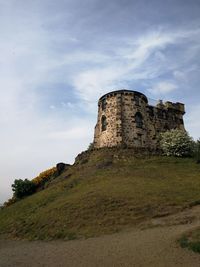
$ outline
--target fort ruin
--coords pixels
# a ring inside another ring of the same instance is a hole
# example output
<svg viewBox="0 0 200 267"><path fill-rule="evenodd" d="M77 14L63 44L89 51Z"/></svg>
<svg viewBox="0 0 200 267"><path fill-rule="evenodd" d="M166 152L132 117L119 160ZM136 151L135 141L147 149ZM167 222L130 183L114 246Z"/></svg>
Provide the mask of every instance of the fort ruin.
<svg viewBox="0 0 200 267"><path fill-rule="evenodd" d="M134 147L152 149L157 149L159 146L159 136L161 132L173 129L178 129L185 130L184 125L183 116L185 112L184 104L180 103L173 103L168 101L164 103L160 101L155 105L150 105L147 97L143 94L139 92L130 90L118 90L106 94L99 99L98 106L98 117L95 129L94 142L94 148L111 147L119 146Z"/></svg>

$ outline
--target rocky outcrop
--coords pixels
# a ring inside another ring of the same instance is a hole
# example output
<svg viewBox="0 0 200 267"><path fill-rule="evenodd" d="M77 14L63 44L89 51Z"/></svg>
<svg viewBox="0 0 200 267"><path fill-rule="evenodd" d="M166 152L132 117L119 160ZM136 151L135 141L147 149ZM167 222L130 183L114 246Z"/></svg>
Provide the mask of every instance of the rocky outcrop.
<svg viewBox="0 0 200 267"><path fill-rule="evenodd" d="M61 162L62 163L58 163L56 166L56 171L57 169L56 175L58 176L69 167L72 166L70 164L66 164Z"/></svg>

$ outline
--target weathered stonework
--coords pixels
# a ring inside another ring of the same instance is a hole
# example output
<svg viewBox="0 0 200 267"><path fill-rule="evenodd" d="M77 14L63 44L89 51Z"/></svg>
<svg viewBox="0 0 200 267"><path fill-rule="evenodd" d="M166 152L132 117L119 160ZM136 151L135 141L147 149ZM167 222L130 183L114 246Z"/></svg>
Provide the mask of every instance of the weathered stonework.
<svg viewBox="0 0 200 267"><path fill-rule="evenodd" d="M147 97L143 94L139 92L128 90L121 90L117 91L111 92L101 97L98 104L98 117L97 124L95 128L94 145L95 148L120 146L123 145L129 147L138 147L154 149L158 149L159 138L159 134L164 131L177 128L184 130L183 114L185 115L184 104L180 103L164 102L160 101L156 106L149 105Z"/></svg>

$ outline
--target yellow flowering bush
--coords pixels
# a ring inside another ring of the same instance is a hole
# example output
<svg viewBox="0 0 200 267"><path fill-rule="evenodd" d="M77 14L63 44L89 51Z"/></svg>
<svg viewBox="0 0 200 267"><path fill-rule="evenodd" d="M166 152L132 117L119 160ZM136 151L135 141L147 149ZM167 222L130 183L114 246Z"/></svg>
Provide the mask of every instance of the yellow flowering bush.
<svg viewBox="0 0 200 267"><path fill-rule="evenodd" d="M43 185L55 175L57 170L56 167L54 167L49 169L48 169L40 173L38 176L33 179L32 178L32 182L33 182L37 185L35 186L39 186Z"/></svg>

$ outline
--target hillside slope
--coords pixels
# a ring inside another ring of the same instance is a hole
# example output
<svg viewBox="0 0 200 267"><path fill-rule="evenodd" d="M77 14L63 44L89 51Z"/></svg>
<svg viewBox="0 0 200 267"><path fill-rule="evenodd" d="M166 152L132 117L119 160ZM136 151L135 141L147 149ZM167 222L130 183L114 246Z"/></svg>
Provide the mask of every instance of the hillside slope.
<svg viewBox="0 0 200 267"><path fill-rule="evenodd" d="M59 238L70 239L82 237L96 236L103 234L116 232L146 222L152 218L163 216L176 212L200 202L200 166L194 163L192 159L183 159L154 156L141 156L135 157L133 151L129 149L118 150L112 149L104 149L83 154L79 157L74 165L57 178L44 190L26 198L0 211L0 233L6 237L30 239L54 239Z"/></svg>

